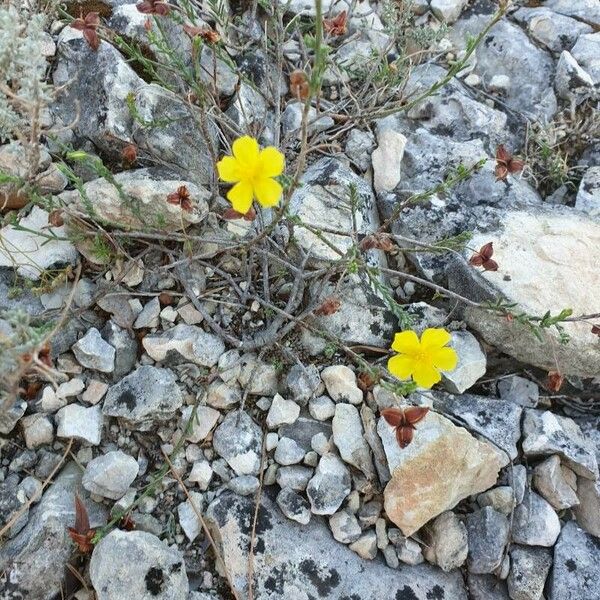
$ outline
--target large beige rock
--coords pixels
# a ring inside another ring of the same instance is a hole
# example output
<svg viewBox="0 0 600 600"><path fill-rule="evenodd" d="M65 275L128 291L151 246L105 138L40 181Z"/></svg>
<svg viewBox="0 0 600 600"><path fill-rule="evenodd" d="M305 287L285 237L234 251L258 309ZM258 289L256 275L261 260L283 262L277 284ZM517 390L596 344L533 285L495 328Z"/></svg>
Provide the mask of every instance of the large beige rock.
<svg viewBox="0 0 600 600"><path fill-rule="evenodd" d="M482 271L466 265L450 274L449 281L450 288L476 300L500 298L517 305L513 310L539 317L550 311L552 316L569 307L575 316L596 313L598 309L598 291L600 284L600 275L597 268L600 261L600 220L568 208L552 207L552 211L540 209L517 210L505 212L497 228L476 234L469 244L469 248L479 248L487 242L493 242L494 259L499 265L498 271ZM547 370L559 368L563 374L593 377L600 373L600 340L591 331L591 323L584 321L563 323L564 331L570 338L569 344L561 344L556 328L543 329L541 341L534 335L529 327L515 319L510 322L501 314L467 306L464 317L470 326L480 332L485 341L521 361Z"/></svg>
<svg viewBox="0 0 600 600"><path fill-rule="evenodd" d="M403 450L396 443L394 431L382 417L378 424L378 431L383 443L392 477L384 492L385 509L388 516L402 531L405 536L411 535L431 519L455 506L460 500L488 489L496 483L499 470L504 462L501 454L488 442L479 441L465 429L454 425L451 421L436 413L430 412L425 419L418 424L412 443Z"/></svg>

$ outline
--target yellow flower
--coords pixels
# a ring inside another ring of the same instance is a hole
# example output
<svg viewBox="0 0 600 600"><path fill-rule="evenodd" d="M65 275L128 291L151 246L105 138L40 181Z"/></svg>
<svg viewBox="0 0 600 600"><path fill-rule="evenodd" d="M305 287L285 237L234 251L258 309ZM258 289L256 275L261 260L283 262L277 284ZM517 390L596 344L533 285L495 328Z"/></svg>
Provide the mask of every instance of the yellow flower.
<svg viewBox="0 0 600 600"><path fill-rule="evenodd" d="M388 360L388 370L399 379L405 380L412 376L413 381L420 387L429 389L441 380L440 371L451 371L456 367L458 359L455 349L445 346L451 341L451 334L444 329L438 328L428 328L423 332L420 340L415 331L404 331L396 334L391 348L399 353Z"/></svg>
<svg viewBox="0 0 600 600"><path fill-rule="evenodd" d="M245 215L251 207L254 198L264 207L271 207L277 205L282 193L282 186L273 178L283 174L285 160L283 154L274 147L270 146L260 150L257 140L249 136L243 136L234 141L232 145L233 156L225 156L216 164L220 180L236 184L227 192L227 197L232 204L234 210Z"/></svg>

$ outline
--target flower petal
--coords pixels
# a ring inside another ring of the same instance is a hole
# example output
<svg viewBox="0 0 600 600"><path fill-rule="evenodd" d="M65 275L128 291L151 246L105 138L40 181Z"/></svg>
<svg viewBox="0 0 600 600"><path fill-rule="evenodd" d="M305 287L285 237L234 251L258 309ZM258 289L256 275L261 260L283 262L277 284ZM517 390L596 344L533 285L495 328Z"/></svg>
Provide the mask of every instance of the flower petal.
<svg viewBox="0 0 600 600"><path fill-rule="evenodd" d="M457 352L452 348L448 347L445 347L432 351L430 355L434 366L443 371L451 371L455 369L457 365L458 359Z"/></svg>
<svg viewBox="0 0 600 600"><path fill-rule="evenodd" d="M264 207L271 207L277 205L281 197L283 189L279 183L273 179L268 177L265 177L258 180L254 184L254 193L259 203Z"/></svg>
<svg viewBox="0 0 600 600"><path fill-rule="evenodd" d="M233 186L228 192L227 197L230 201L235 211L241 214L246 214L251 207L253 199L253 192L251 184L246 181L241 181Z"/></svg>
<svg viewBox="0 0 600 600"><path fill-rule="evenodd" d="M237 160L231 156L226 156L217 162L217 169L220 179L229 183L235 183L241 180L241 174Z"/></svg>
<svg viewBox="0 0 600 600"><path fill-rule="evenodd" d="M451 336L449 332L442 328L428 328L423 333L421 337L421 345L424 351L426 349L441 348L451 341Z"/></svg>
<svg viewBox="0 0 600 600"><path fill-rule="evenodd" d="M259 146L257 140L249 136L242 136L233 142L232 147L233 155L240 163L239 167L249 171L255 169L258 161L259 153Z"/></svg>
<svg viewBox="0 0 600 600"><path fill-rule="evenodd" d="M260 151L259 158L260 177L275 177L280 175L283 173L285 165L285 159L283 154L273 146L269 146Z"/></svg>
<svg viewBox="0 0 600 600"><path fill-rule="evenodd" d="M412 357L404 355L398 355L391 357L388 361L388 369L393 375L399 379L404 380L408 379L411 375L416 365L416 361Z"/></svg>
<svg viewBox="0 0 600 600"><path fill-rule="evenodd" d="M421 388L429 389L430 388L441 380L441 375L438 370L434 368L431 364L425 361L419 361L415 366L413 370L412 375L414 382Z"/></svg>
<svg viewBox="0 0 600 600"><path fill-rule="evenodd" d="M393 343L391 347L395 351L405 354L414 355L420 351L420 343L417 334L411 330L400 332L395 334Z"/></svg>

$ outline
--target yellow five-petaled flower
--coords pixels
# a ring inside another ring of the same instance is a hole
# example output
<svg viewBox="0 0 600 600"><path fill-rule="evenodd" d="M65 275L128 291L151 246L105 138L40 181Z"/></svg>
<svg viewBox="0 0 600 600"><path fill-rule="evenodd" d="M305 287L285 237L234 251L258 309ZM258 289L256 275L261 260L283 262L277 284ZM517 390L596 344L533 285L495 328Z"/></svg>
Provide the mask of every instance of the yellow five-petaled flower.
<svg viewBox="0 0 600 600"><path fill-rule="evenodd" d="M285 162L284 155L274 147L270 146L260 150L257 140L249 136L243 136L234 141L232 145L233 156L225 156L217 164L217 168L220 179L228 183L235 183L226 195L237 213L246 214L250 209L254 198L264 207L271 207L277 205L282 194L282 186L274 178L283 173Z"/></svg>
<svg viewBox="0 0 600 600"><path fill-rule="evenodd" d="M450 371L456 368L458 358L454 349L446 346L451 340L451 334L443 328L428 328L422 334L420 339L414 331L404 331L396 334L391 348L399 354L390 358L388 362L388 371L400 379L405 380L411 377L419 387L428 389L441 380L441 371Z"/></svg>

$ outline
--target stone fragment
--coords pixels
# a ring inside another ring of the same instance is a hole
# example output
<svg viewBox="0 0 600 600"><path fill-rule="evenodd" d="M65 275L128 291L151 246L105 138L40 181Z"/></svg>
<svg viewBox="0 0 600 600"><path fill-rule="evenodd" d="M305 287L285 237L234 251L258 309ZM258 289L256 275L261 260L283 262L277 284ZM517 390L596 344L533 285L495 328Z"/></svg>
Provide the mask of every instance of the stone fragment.
<svg viewBox="0 0 600 600"><path fill-rule="evenodd" d="M311 511L315 514L330 515L335 513L351 490L351 479L349 471L335 454L330 453L322 456L317 467L314 475L308 483L307 488L307 493L311 506Z"/></svg>
<svg viewBox="0 0 600 600"><path fill-rule="evenodd" d="M542 548L515 546L510 550L511 566L507 582L509 595L512 600L539 600L542 596L545 584L552 562L552 557L548 549Z"/></svg>
<svg viewBox="0 0 600 600"><path fill-rule="evenodd" d="M91 327L88 332L73 345L72 349L79 363L86 368L97 370L106 373L110 373L114 371L115 349L102 338L97 328Z"/></svg>
<svg viewBox="0 0 600 600"><path fill-rule="evenodd" d="M577 505L579 501L576 493L577 489L577 478L573 471L562 465L558 455L554 455L540 463L534 468L532 481L533 485L540 495L553 506L557 511Z"/></svg>
<svg viewBox="0 0 600 600"><path fill-rule="evenodd" d="M54 431L53 426L49 418L42 414L38 413L24 417L21 421L21 425L23 429L23 434L27 448L31 449L46 444L52 444L54 437Z"/></svg>
<svg viewBox="0 0 600 600"><path fill-rule="evenodd" d="M187 600L189 588L185 565L181 552L168 546L156 536L142 531L123 531L115 528L95 546L90 563L90 579L99 599L106 600L122 600L125 596L139 600Z"/></svg>
<svg viewBox="0 0 600 600"><path fill-rule="evenodd" d="M355 516L343 510L335 513L329 518L329 525L332 531L333 536L337 541L345 544L349 544L355 541L361 536L362 530Z"/></svg>
<svg viewBox="0 0 600 600"><path fill-rule="evenodd" d="M459 17L462 11L467 4L467 0L431 0L430 4L433 14L442 21L450 24L455 22Z"/></svg>
<svg viewBox="0 0 600 600"><path fill-rule="evenodd" d="M377 554L377 540L375 530L370 530L363 534L355 541L349 545L349 548L358 554L362 558L366 560L373 560Z"/></svg>
<svg viewBox="0 0 600 600"><path fill-rule="evenodd" d="M103 415L99 406L86 408L78 404L69 404L58 411L56 415L57 430L56 435L60 438L73 438L91 445L99 445L101 441L102 428L103 424Z"/></svg>
<svg viewBox="0 0 600 600"><path fill-rule="evenodd" d="M308 484L314 473L314 469L298 465L293 465L291 466L284 466L278 469L276 477L277 484L282 488L289 488L298 491L304 491Z"/></svg>
<svg viewBox="0 0 600 600"><path fill-rule="evenodd" d="M139 465L134 458L119 450L111 451L92 460L87 464L83 475L82 484L85 489L92 493L109 499L118 500L125 494L139 473Z"/></svg>
<svg viewBox="0 0 600 600"><path fill-rule="evenodd" d="M252 395L267 396L274 396L278 391L278 376L274 365L258 360L256 356L252 354L246 354L241 359L241 369L238 380L243 389Z"/></svg>
<svg viewBox="0 0 600 600"><path fill-rule="evenodd" d="M449 392L461 394L471 387L486 373L487 363L486 357L482 350L480 345L476 338L469 331L454 331L449 346L455 349L458 357L458 362L456 367L453 371L443 372L443 382L444 386Z"/></svg>
<svg viewBox="0 0 600 600"><path fill-rule="evenodd" d="M158 297L155 297L145 303L142 309L137 316L133 324L133 329L149 329L158 327L159 323L159 317L161 309Z"/></svg>
<svg viewBox="0 0 600 600"><path fill-rule="evenodd" d="M501 379L498 383L498 393L501 399L518 404L524 407L535 408L539 400L539 388L535 383L519 376L514 375Z"/></svg>
<svg viewBox="0 0 600 600"><path fill-rule="evenodd" d="M600 481L593 481L578 476L577 481L577 494L579 505L574 507L573 511L578 524L587 532L600 539Z"/></svg>
<svg viewBox="0 0 600 600"><path fill-rule="evenodd" d="M481 494L477 497L477 501L480 507L490 506L499 513L506 515L510 515L516 503L514 495L514 489L510 486L499 486Z"/></svg>
<svg viewBox="0 0 600 600"><path fill-rule="evenodd" d="M252 475L243 475L232 478L228 483L228 488L238 495L246 496L254 494L258 489L260 485L258 478Z"/></svg>
<svg viewBox="0 0 600 600"><path fill-rule="evenodd" d="M303 525L307 525L311 518L310 505L306 499L291 488L282 488L277 496L276 501L281 510L286 517Z"/></svg>
<svg viewBox="0 0 600 600"><path fill-rule="evenodd" d="M266 418L267 427L270 429L275 429L281 425L294 423L300 414L300 406L293 401L285 399L277 393L274 398Z"/></svg>
<svg viewBox="0 0 600 600"><path fill-rule="evenodd" d="M406 536L410 536L429 520L454 506L463 498L487 490L496 482L501 464L501 457L489 443L478 441L464 429L455 426L448 419L430 411L425 419L418 424L413 441L407 448L399 449L393 429L381 418L378 425L378 431L383 443L392 477L384 491L385 509L388 516L402 531Z"/></svg>
<svg viewBox="0 0 600 600"><path fill-rule="evenodd" d="M202 530L202 526L199 518L198 513L202 514L203 504L203 499L202 495L194 491L189 491L190 497L177 506L178 510L179 523L184 533L191 543L195 540Z"/></svg>
<svg viewBox="0 0 600 600"><path fill-rule="evenodd" d="M136 364L138 355L138 343L132 332L127 328L122 327L111 319L110 319L101 330L102 337L115 349L115 364L113 374L115 380L129 374L134 368Z"/></svg>
<svg viewBox="0 0 600 600"><path fill-rule="evenodd" d="M147 431L152 428L154 423L165 421L171 418L183 403L183 397L173 372L169 369L158 368L153 366L145 365L138 368L109 389L105 398L102 411L106 416L117 417L129 428L141 431Z"/></svg>
<svg viewBox="0 0 600 600"><path fill-rule="evenodd" d="M593 217L600 217L600 166L595 166L587 169L582 178L576 198L575 204L575 208L588 214Z"/></svg>
<svg viewBox="0 0 600 600"><path fill-rule="evenodd" d="M468 567L470 572L478 574L493 573L499 568L502 562L505 547L509 539L510 526L507 517L488 506L467 516L466 523L469 549L468 558Z"/></svg>
<svg viewBox="0 0 600 600"><path fill-rule="evenodd" d="M526 491L523 502L515 508L512 524L512 535L514 542L529 546L543 546L548 547L553 546L560 533L561 527L559 519L551 505L541 497L532 491Z"/></svg>
<svg viewBox="0 0 600 600"><path fill-rule="evenodd" d="M213 433L213 447L220 456L224 458L237 475L257 475L259 471L261 454L262 434L261 430L248 414L243 411L231 411Z"/></svg>
<svg viewBox="0 0 600 600"><path fill-rule="evenodd" d="M434 519L426 528L424 533L427 543L424 547L424 555L427 560L448 572L463 565L467 558L468 552L468 544L467 529L460 519L451 511L446 511Z"/></svg>
<svg viewBox="0 0 600 600"><path fill-rule="evenodd" d="M205 439L216 424L220 416L219 411L207 406L197 406L195 417L192 421L190 431L187 438L190 442L195 443L201 442ZM192 415L193 407L187 406L183 409L181 423L184 429Z"/></svg>
<svg viewBox="0 0 600 600"><path fill-rule="evenodd" d="M349 464L360 470L369 479L373 479L375 475L374 468L368 444L363 437L363 430L360 416L356 407L350 404L340 403L335 406L335 415L332 422L333 439L342 459Z"/></svg>
<svg viewBox="0 0 600 600"><path fill-rule="evenodd" d="M524 455L528 457L548 456L554 454L558 454L566 465L579 475L594 480L598 478L598 464L593 448L582 432L578 425L570 418L557 415L549 411L529 410L525 411L523 426L524 437L522 443Z"/></svg>
<svg viewBox="0 0 600 600"><path fill-rule="evenodd" d="M201 491L205 491L208 487L212 478L213 472L209 462L205 460L201 460L194 463L188 478L190 482L196 483Z"/></svg>
<svg viewBox="0 0 600 600"><path fill-rule="evenodd" d="M378 147L372 152L371 157L373 169L373 182L374 188L377 193L387 193L393 191L400 181L401 175L401 165L407 140L406 136L391 129L384 128L378 134Z"/></svg>
<svg viewBox="0 0 600 600"><path fill-rule="evenodd" d="M305 455L304 449L293 439L286 437L282 437L279 441L276 448L274 457L277 463L285 466L297 464L302 461Z"/></svg>
<svg viewBox="0 0 600 600"><path fill-rule="evenodd" d="M328 366L321 372L321 377L327 389L328 394L334 402L348 402L356 405L362 403L363 398L363 394L356 384L356 375L349 367L342 365Z"/></svg>
<svg viewBox="0 0 600 600"><path fill-rule="evenodd" d="M335 403L327 396L320 396L309 401L309 411L312 417L320 421L325 421L332 418L335 413Z"/></svg>

